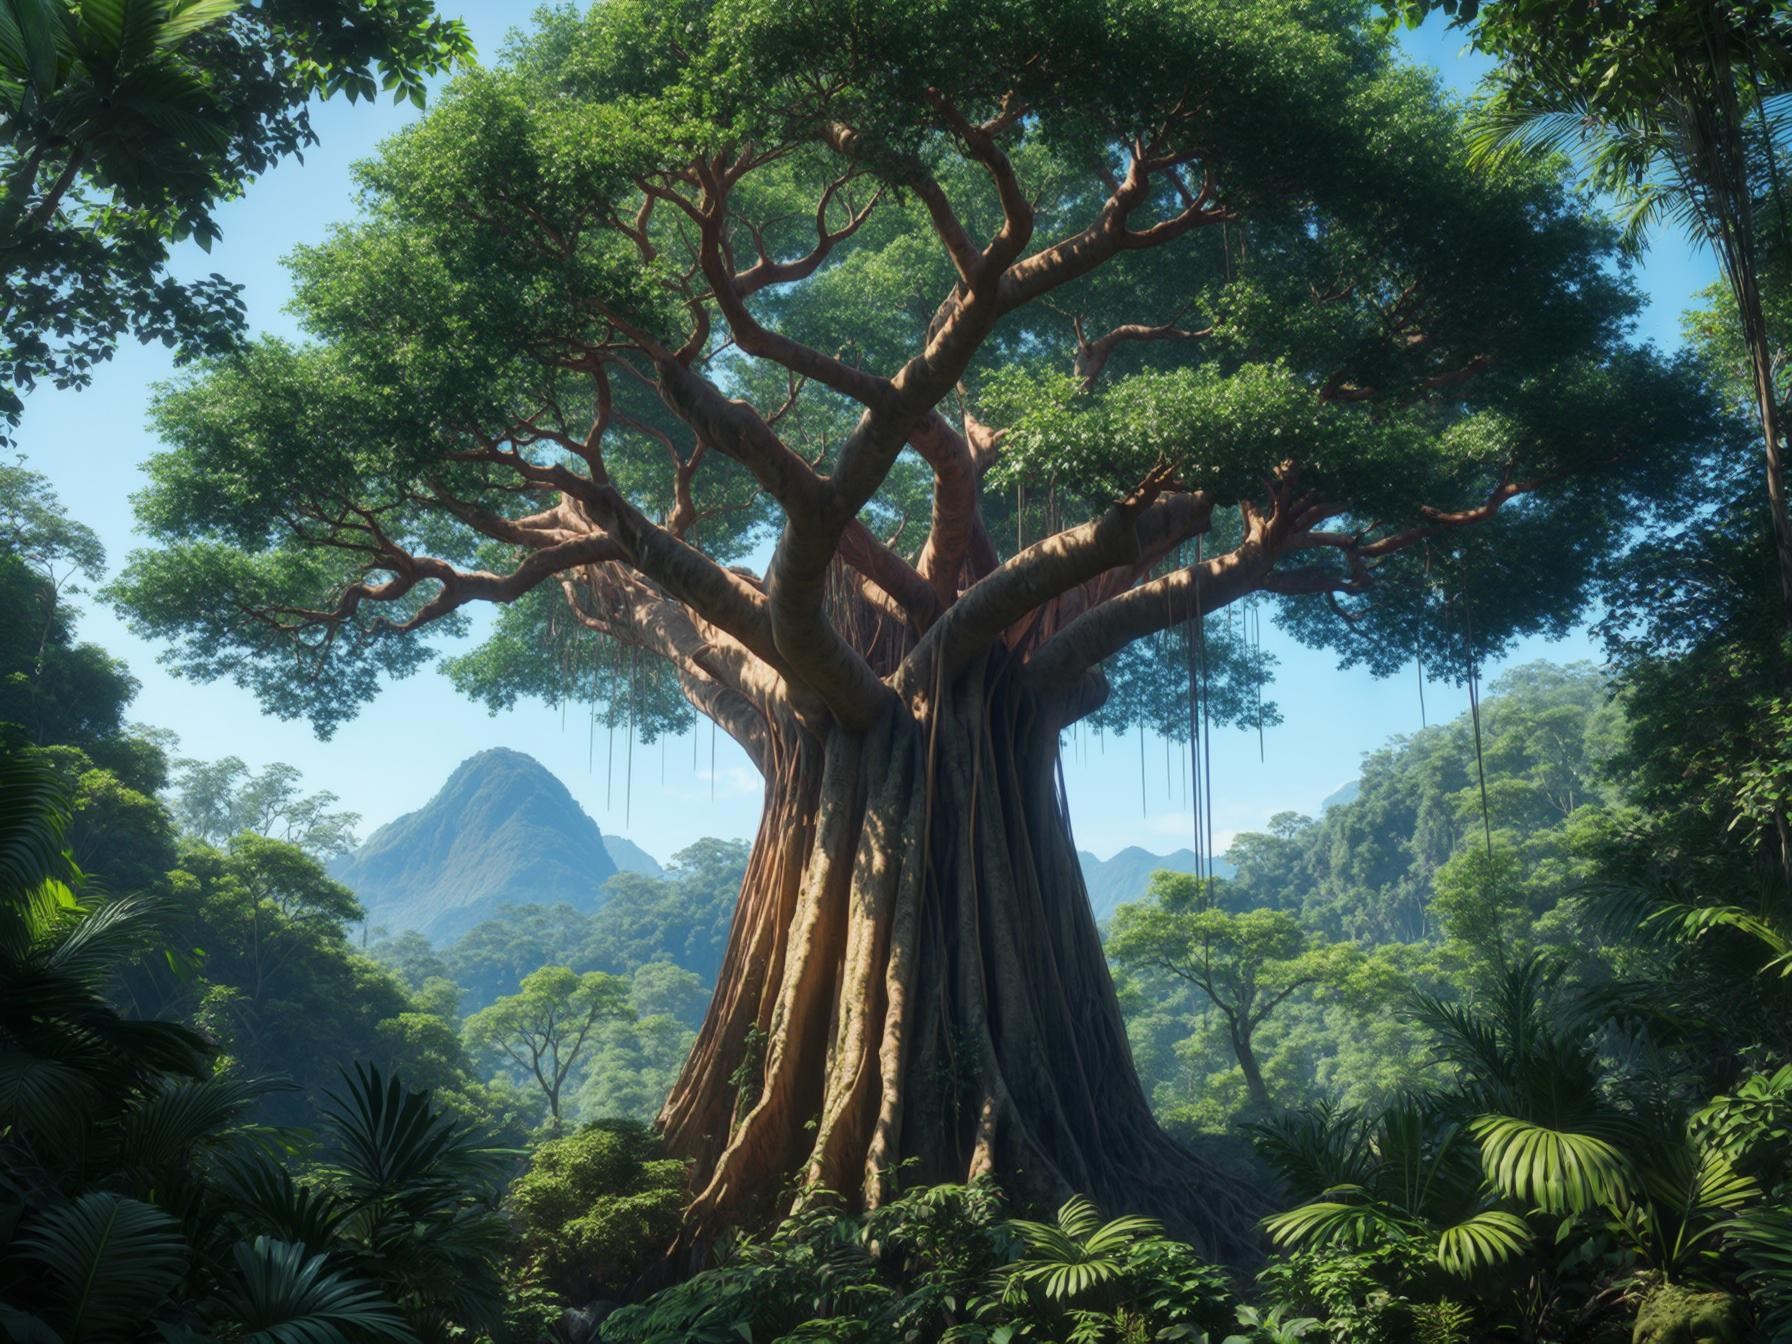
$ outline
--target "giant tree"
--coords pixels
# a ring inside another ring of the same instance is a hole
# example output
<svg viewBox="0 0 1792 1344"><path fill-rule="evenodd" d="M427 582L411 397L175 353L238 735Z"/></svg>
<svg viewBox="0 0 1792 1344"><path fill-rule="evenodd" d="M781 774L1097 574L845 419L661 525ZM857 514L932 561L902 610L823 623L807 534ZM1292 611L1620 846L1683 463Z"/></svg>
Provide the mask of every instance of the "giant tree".
<svg viewBox="0 0 1792 1344"><path fill-rule="evenodd" d="M186 672L252 684L271 710L334 728L482 602L500 607L488 642L449 665L462 687L498 706L523 693L578 701L649 739L703 713L738 741L765 776L765 805L711 1009L660 1125L694 1172L693 1228L771 1215L789 1183L885 1199L901 1162L930 1181L1000 1171L1042 1195L1073 1188L1167 1217L1213 1252L1249 1239L1251 1200L1158 1130L1140 1090L1077 864L1056 763L1061 735L1083 720L1191 735L1254 710L1255 656L1223 636L1227 606L1265 601L1297 635L1388 671L1424 646L1429 667L1460 669L1519 630L1563 630L1581 608L1590 563L1610 538L1635 534L1720 439L1690 408L1680 375L1621 345L1632 300L1600 225L1538 167L1471 174L1459 125L1423 74L1401 66L1348 0L942 0L849 4L612 2L550 18L499 67L469 75L363 170L365 218L294 259L305 344L268 341L167 392L142 518L162 546L136 557L119 596Z"/></svg>

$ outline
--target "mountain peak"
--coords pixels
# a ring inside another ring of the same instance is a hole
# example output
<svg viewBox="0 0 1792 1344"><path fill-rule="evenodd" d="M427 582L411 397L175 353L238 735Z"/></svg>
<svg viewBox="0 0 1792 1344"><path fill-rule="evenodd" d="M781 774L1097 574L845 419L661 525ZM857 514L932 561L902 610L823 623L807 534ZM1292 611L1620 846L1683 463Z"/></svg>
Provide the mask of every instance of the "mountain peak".
<svg viewBox="0 0 1792 1344"><path fill-rule="evenodd" d="M1129 845L1117 851L1108 859L1102 860L1090 851L1079 850L1078 854L1092 910L1098 922L1106 920L1120 904L1142 900L1148 888L1151 875L1160 869L1181 873L1194 873L1198 866L1196 853L1186 847L1164 854L1157 854L1137 845ZM1226 877L1232 874L1231 864L1216 858L1211 865L1216 876Z"/></svg>
<svg viewBox="0 0 1792 1344"><path fill-rule="evenodd" d="M506 905L566 903L589 913L603 904L605 883L617 871L600 830L554 774L526 753L498 746L464 759L428 804L378 829L357 852L333 867L335 876L354 890L368 909L368 920L397 932L414 929L436 940L452 938Z"/></svg>

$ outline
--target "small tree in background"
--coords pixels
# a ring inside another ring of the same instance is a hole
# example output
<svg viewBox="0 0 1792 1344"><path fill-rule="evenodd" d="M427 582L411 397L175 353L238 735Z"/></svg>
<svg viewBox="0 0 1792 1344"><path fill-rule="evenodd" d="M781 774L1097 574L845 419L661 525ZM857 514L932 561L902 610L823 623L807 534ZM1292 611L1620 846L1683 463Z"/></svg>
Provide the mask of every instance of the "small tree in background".
<svg viewBox="0 0 1792 1344"><path fill-rule="evenodd" d="M507 1057L526 1078L533 1078L544 1094L553 1128L560 1128L563 1086L599 1024L605 1020L630 1019L634 1015L628 1000L628 981L599 971L580 974L562 966L545 966L524 977L518 993L500 999L468 1018L462 1029L470 1049Z"/></svg>
<svg viewBox="0 0 1792 1344"><path fill-rule="evenodd" d="M1106 943L1109 954L1122 968L1159 971L1198 989L1221 1015L1252 1104L1266 1112L1273 1106L1254 1047L1255 1032L1280 1005L1300 991L1342 987L1365 958L1353 945L1328 942L1305 931L1297 918L1283 910L1262 909L1233 913L1214 907L1208 881L1186 874L1160 870L1151 877L1146 902L1119 907Z"/></svg>

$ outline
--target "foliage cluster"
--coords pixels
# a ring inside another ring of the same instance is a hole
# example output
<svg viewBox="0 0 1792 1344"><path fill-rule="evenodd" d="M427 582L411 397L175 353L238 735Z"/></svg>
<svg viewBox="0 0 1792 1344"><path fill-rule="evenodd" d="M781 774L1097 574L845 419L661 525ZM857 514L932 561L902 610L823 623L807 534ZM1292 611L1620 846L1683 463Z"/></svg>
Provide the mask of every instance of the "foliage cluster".
<svg viewBox="0 0 1792 1344"><path fill-rule="evenodd" d="M69 815L66 789L43 759L13 749L0 758L0 1175L0 1331L27 1344L157 1337L171 1342L252 1339L272 1344L330 1344L377 1339L407 1344L502 1328L504 1227L495 1210L504 1155L486 1147L457 1121L376 1068L357 1066L324 1105L320 1146L254 1118L254 1106L280 1082L220 1069L205 1036L176 1022L125 1016L108 1000L125 966L169 949L168 903L149 894L102 898L91 892L63 842Z"/></svg>

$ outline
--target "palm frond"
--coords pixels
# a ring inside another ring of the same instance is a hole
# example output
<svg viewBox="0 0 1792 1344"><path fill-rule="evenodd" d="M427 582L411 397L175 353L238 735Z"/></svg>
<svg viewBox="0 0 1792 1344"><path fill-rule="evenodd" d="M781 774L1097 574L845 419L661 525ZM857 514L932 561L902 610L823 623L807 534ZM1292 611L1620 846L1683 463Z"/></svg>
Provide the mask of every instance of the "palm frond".
<svg viewBox="0 0 1792 1344"><path fill-rule="evenodd" d="M286 1166L256 1154L223 1161L219 1170L221 1184L229 1204L259 1227L268 1229L278 1240L300 1244L313 1254L330 1248L348 1210L343 1202L325 1189L297 1183Z"/></svg>
<svg viewBox="0 0 1792 1344"><path fill-rule="evenodd" d="M428 1094L408 1091L396 1076L387 1077L376 1067L357 1064L345 1077L345 1094L330 1093L326 1116L337 1145L335 1174L351 1196L365 1201L402 1193L415 1197L461 1195L469 1181L490 1177L508 1153L482 1145L476 1137L430 1106Z"/></svg>
<svg viewBox="0 0 1792 1344"><path fill-rule="evenodd" d="M127 895L96 904L85 916L72 924L42 958L47 967L95 984L103 984L111 975L161 941L173 912L169 903L150 895Z"/></svg>
<svg viewBox="0 0 1792 1344"><path fill-rule="evenodd" d="M1408 1241L1423 1230L1417 1222L1367 1198L1368 1192L1357 1188L1342 1188L1330 1193L1355 1196L1360 1202L1337 1200L1317 1200L1265 1219L1262 1225L1276 1245L1291 1249L1311 1244L1341 1244L1360 1246L1377 1241Z"/></svg>
<svg viewBox="0 0 1792 1344"><path fill-rule="evenodd" d="M44 1135L73 1132L88 1122L87 1109L96 1095L96 1087L87 1073L65 1061L41 1058L17 1052L0 1053L0 1130L16 1127L28 1134Z"/></svg>
<svg viewBox="0 0 1792 1344"><path fill-rule="evenodd" d="M203 29L226 19L240 8L241 0L185 0L168 6L155 33L156 44L164 49L176 46Z"/></svg>
<svg viewBox="0 0 1792 1344"><path fill-rule="evenodd" d="M1500 1193L1552 1214L1582 1213L1600 1207L1610 1208L1633 1198L1635 1179L1630 1163L1616 1147L1598 1136L1554 1129L1511 1116L1485 1115L1472 1122L1469 1129L1481 1144L1485 1175Z"/></svg>
<svg viewBox="0 0 1792 1344"><path fill-rule="evenodd" d="M1099 1210L1081 1195L1071 1197L1059 1210L1053 1223L1011 1219L1005 1226L1018 1235L1026 1249L1021 1258L1006 1269L1010 1285L1037 1284L1050 1301L1069 1304L1097 1287L1114 1282L1124 1274L1127 1253L1140 1240L1161 1235L1163 1226L1155 1220L1138 1216L1124 1216L1102 1224Z"/></svg>
<svg viewBox="0 0 1792 1344"><path fill-rule="evenodd" d="M234 1279L219 1296L219 1307L245 1344L367 1344L371 1341L416 1344L416 1337L394 1306L369 1285L332 1270L324 1254L308 1255L303 1246L258 1236L252 1244L239 1244L233 1253Z"/></svg>
<svg viewBox="0 0 1792 1344"><path fill-rule="evenodd" d="M127 1325L138 1324L182 1280L189 1251L173 1218L153 1206L106 1192L94 1192L55 1206L36 1217L19 1239L19 1257L42 1266L54 1286L55 1319L67 1341L107 1335Z"/></svg>
<svg viewBox="0 0 1792 1344"><path fill-rule="evenodd" d="M1728 1238L1745 1267L1742 1277L1754 1305L1764 1340L1771 1344L1792 1343L1792 1207L1763 1205L1746 1210L1731 1219L1727 1227Z"/></svg>
<svg viewBox="0 0 1792 1344"><path fill-rule="evenodd" d="M1571 158L1585 151L1588 142L1600 134L1600 123L1592 116L1583 99L1571 106L1553 106L1499 99L1483 103L1471 110L1467 123L1470 165L1480 169L1497 168L1518 157L1550 157L1559 155Z"/></svg>
<svg viewBox="0 0 1792 1344"><path fill-rule="evenodd" d="M1703 905L1688 903L1662 903L1647 918L1647 923L1663 925L1684 941L1696 941L1721 928L1738 932L1757 942L1770 959L1770 967L1782 975L1792 975L1792 935L1752 912L1736 905Z"/></svg>
<svg viewBox="0 0 1792 1344"><path fill-rule="evenodd" d="M1360 1109L1337 1106L1328 1100L1297 1111L1285 1112L1245 1126L1258 1154L1271 1166L1297 1197L1308 1198L1340 1185L1367 1185L1375 1157L1367 1141L1367 1122Z"/></svg>
<svg viewBox="0 0 1792 1344"><path fill-rule="evenodd" d="M168 1078L130 1109L124 1122L119 1155L125 1166L152 1172L171 1171L185 1164L195 1145L222 1143L244 1114L264 1096L290 1086L274 1079L215 1076L201 1079Z"/></svg>
<svg viewBox="0 0 1792 1344"><path fill-rule="evenodd" d="M1758 1181L1736 1170L1729 1158L1716 1149L1687 1142L1668 1149L1642 1168L1643 1182L1650 1197L1683 1217L1716 1213L1741 1208L1762 1193Z"/></svg>
<svg viewBox="0 0 1792 1344"><path fill-rule="evenodd" d="M65 862L63 839L70 817L67 790L47 763L16 753L0 758L0 900L10 904L48 877L61 875Z"/></svg>
<svg viewBox="0 0 1792 1344"><path fill-rule="evenodd" d="M1436 1260L1446 1271L1466 1277L1480 1269L1501 1264L1522 1253L1531 1243L1530 1229L1523 1219L1512 1213L1500 1210L1484 1210L1440 1232L1436 1250Z"/></svg>

